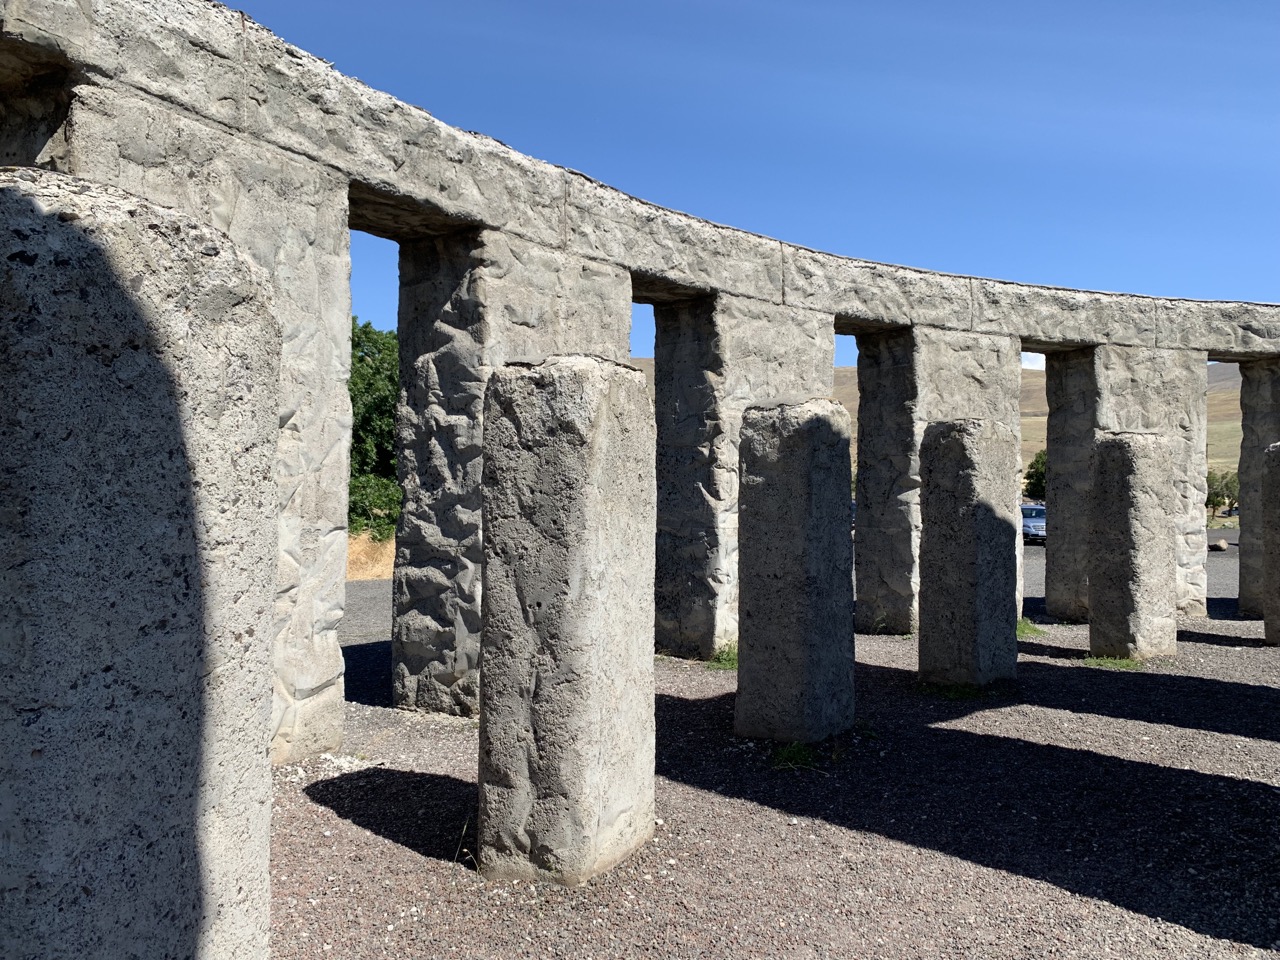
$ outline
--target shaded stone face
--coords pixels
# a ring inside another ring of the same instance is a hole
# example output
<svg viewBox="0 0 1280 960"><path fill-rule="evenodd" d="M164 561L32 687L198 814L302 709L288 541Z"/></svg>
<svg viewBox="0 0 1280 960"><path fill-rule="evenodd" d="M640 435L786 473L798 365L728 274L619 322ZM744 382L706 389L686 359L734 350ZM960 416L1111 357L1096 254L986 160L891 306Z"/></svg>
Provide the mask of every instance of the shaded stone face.
<svg viewBox="0 0 1280 960"><path fill-rule="evenodd" d="M920 679L932 683L982 685L1016 676L1020 523L1018 482L1020 462L1018 436L1000 421L963 420L929 424L921 446L922 481L921 504L922 517L919 664Z"/></svg>
<svg viewBox="0 0 1280 960"><path fill-rule="evenodd" d="M654 829L653 597L655 500L653 418L643 375L631 367L584 357L562 357L534 367L504 367L491 376L485 400L484 569L480 736L479 865L486 877L536 878L574 886L609 868L646 841Z"/></svg>
<svg viewBox="0 0 1280 960"><path fill-rule="evenodd" d="M1238 470L1240 531L1239 536L1239 613L1243 616L1264 617L1267 595L1263 538L1265 529L1264 488L1265 457L1268 447L1280 440L1280 359L1240 363L1241 383L1242 437Z"/></svg>
<svg viewBox="0 0 1280 960"><path fill-rule="evenodd" d="M1092 458L1096 425L1099 384L1095 373L1092 349L1046 354L1046 391L1049 410L1047 426L1048 465L1046 491L1045 590L1046 613L1061 621L1082 623L1088 620L1088 566L1091 549Z"/></svg>
<svg viewBox="0 0 1280 960"><path fill-rule="evenodd" d="M0 944L14 957L195 956L267 957L272 603L276 553L274 485L280 338L265 280L225 236L193 219L109 188L45 171L0 169L0 402L0 555L6 557L0 594L0 833L4 838Z"/></svg>
<svg viewBox="0 0 1280 960"><path fill-rule="evenodd" d="M735 712L735 733L740 736L764 737L785 742L815 742L850 729L854 719L854 651L849 443L852 423L843 407L831 400L811 400L803 404L747 409L742 428L739 533L740 575L738 689Z"/></svg>
<svg viewBox="0 0 1280 960"><path fill-rule="evenodd" d="M1090 650L1096 656L1128 658L1173 655L1176 651L1177 622L1176 597L1176 531L1179 518L1170 463L1171 441L1155 434L1118 433L1099 435L1093 458L1092 550L1089 567Z"/></svg>
<svg viewBox="0 0 1280 960"><path fill-rule="evenodd" d="M1262 518L1263 578L1265 589L1265 642L1274 646L1280 646L1280 444L1273 444L1266 449L1264 460L1264 471L1260 503Z"/></svg>

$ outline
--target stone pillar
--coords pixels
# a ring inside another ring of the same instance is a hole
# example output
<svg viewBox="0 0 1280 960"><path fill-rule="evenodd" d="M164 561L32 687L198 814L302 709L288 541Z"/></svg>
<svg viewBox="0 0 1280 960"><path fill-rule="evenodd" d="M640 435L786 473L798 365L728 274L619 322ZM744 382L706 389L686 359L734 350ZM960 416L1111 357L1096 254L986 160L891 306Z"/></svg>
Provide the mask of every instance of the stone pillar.
<svg viewBox="0 0 1280 960"><path fill-rule="evenodd" d="M276 554L274 483L281 338L265 279L219 231L119 191L41 170L0 170L0 296L5 318L0 328L0 549L0 712L0 952L12 957L268 957L272 604Z"/></svg>
<svg viewBox="0 0 1280 960"><path fill-rule="evenodd" d="M1204 351L1104 345L1094 348L1097 384L1097 429L1109 433L1131 432L1159 434L1169 440L1167 468L1173 480L1175 501L1172 510L1177 540L1177 605L1180 615L1204 617L1207 613L1206 531L1205 500L1207 489L1207 355Z"/></svg>
<svg viewBox="0 0 1280 960"><path fill-rule="evenodd" d="M1239 546L1239 612L1242 616L1261 618L1265 615L1266 582L1264 568L1262 529L1265 515L1262 506L1265 451L1270 445L1280 441L1280 358L1240 362L1241 383L1242 437L1238 470L1240 486L1239 515L1240 523Z"/></svg>
<svg viewBox="0 0 1280 960"><path fill-rule="evenodd" d="M1018 546L1021 540L1019 507L1020 449L1017 433L1000 421L964 420L934 423L927 427L921 447L922 478L921 497L922 534L920 553L921 576L919 642L919 673L925 683L984 685L1016 676L1018 603Z"/></svg>
<svg viewBox="0 0 1280 960"><path fill-rule="evenodd" d="M1271 645L1280 645L1280 443L1268 447L1264 453L1260 503L1263 562L1265 642Z"/></svg>
<svg viewBox="0 0 1280 960"><path fill-rule="evenodd" d="M824 399L798 405L748 409L741 433L739 664L734 732L739 736L769 738L786 742L815 742L850 729L854 715L854 646L850 488L850 417L840 404Z"/></svg>
<svg viewBox="0 0 1280 960"><path fill-rule="evenodd" d="M472 716L477 708L481 621L481 488L484 391L491 371L505 363L539 361L549 353L575 351L619 359L627 357L631 285L626 272L548 250L496 232L481 231L401 242L399 339L401 355L401 392L397 425L399 478L406 496L398 529L394 586L393 699L396 706Z"/></svg>
<svg viewBox="0 0 1280 960"><path fill-rule="evenodd" d="M147 200L181 211L225 233L266 278L282 335L276 466L278 543L273 634L272 758L280 763L341 746L344 710L343 659L336 632L344 609L351 415L348 388L351 316L347 177L307 159L274 149L124 86L77 84L68 106L53 103L49 117L66 120L35 160L71 174L122 188ZM217 102L235 113L234 96Z"/></svg>
<svg viewBox="0 0 1280 960"><path fill-rule="evenodd" d="M1092 516L1092 549L1089 566L1090 651L1096 656L1138 658L1176 654L1176 525L1180 519L1175 509L1175 483L1169 471L1170 450L1176 442L1154 434L1100 434L1094 454Z"/></svg>
<svg viewBox="0 0 1280 960"><path fill-rule="evenodd" d="M657 480L658 486L656 612L656 650L681 657L708 657L737 640L736 582L737 546L730 521L737 491L737 473L722 461L733 444L725 432L723 347L717 335L714 297L655 304L655 402L657 422Z"/></svg>
<svg viewBox="0 0 1280 960"><path fill-rule="evenodd" d="M716 297L654 307L657 332L655 355L659 494L657 649L683 656L706 657L738 641L738 537L739 437L743 414L750 404L801 401L831 392L833 373L833 318L829 315L719 293Z"/></svg>
<svg viewBox="0 0 1280 960"><path fill-rule="evenodd" d="M585 357L560 357L534 367L505 367L491 376L485 403L483 658L480 723L479 868L487 878L543 879L574 886L608 869L645 843L654 829L655 734L653 672L654 533L656 518L654 421L643 375L633 368Z"/></svg>
<svg viewBox="0 0 1280 960"><path fill-rule="evenodd" d="M917 383L913 333L909 329L857 335L859 400L858 410L856 499L858 511L855 533L856 628L861 633L910 634L917 628L919 522L919 429L914 415Z"/></svg>
<svg viewBox="0 0 1280 960"><path fill-rule="evenodd" d="M1048 468L1046 497L1045 598L1047 615L1064 622L1082 623L1088 620L1088 568L1090 555L1091 467L1097 407L1097 385L1092 348L1065 352L1046 352L1046 381L1049 412L1047 427Z"/></svg>
<svg viewBox="0 0 1280 960"><path fill-rule="evenodd" d="M1020 431L1020 341L1015 337L918 327L906 330L859 335L858 515L855 536L856 620L859 633L911 633L916 629L919 583L920 504L920 443L927 422L969 418L1001 422L1017 437ZM1015 548L1021 564L1021 538ZM1020 576L1016 588L1020 604Z"/></svg>

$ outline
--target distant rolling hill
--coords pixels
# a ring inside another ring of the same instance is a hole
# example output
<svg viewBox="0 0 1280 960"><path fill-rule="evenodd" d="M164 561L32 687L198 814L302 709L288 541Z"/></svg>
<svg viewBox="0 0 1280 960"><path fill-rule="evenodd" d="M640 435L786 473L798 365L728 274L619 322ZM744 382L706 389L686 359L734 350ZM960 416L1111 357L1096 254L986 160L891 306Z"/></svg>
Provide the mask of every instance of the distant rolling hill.
<svg viewBox="0 0 1280 960"><path fill-rule="evenodd" d="M1208 457L1210 470L1236 470L1242 433L1239 394L1241 380L1238 366L1233 363L1214 363L1209 365L1208 408ZM1024 464L1028 463L1045 444L1048 411L1044 371L1024 368L1022 372L1021 405L1022 452ZM858 397L857 372L855 367L837 367L834 371L834 397L853 414L855 434ZM654 371L652 358L632 358L631 362L644 371L652 389Z"/></svg>

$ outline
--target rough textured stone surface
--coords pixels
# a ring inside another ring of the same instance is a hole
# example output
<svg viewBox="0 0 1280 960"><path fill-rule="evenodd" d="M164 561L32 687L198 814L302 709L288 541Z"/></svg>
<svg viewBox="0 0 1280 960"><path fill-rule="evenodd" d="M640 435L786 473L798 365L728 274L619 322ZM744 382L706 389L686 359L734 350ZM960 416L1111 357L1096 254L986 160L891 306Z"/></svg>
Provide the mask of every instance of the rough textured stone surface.
<svg viewBox="0 0 1280 960"><path fill-rule="evenodd" d="M702 298L655 304L655 395L658 418L658 474L659 492L657 649L680 656L705 657L738 641L738 537L739 437L743 413L752 403L797 402L831 391L833 344L830 316L723 295L713 300Z"/></svg>
<svg viewBox="0 0 1280 960"><path fill-rule="evenodd" d="M0 833L0 952L14 960L95 957L267 957L272 603L276 552L273 464L276 448L280 337L265 280L225 236L190 218L117 191L52 173L0 169L0 526Z"/></svg>
<svg viewBox="0 0 1280 960"><path fill-rule="evenodd" d="M857 336L859 388L856 495L858 514L855 531L856 625L860 633L909 634L917 628L919 517L919 436L914 415L917 377L913 356L914 337L909 329Z"/></svg>
<svg viewBox="0 0 1280 960"><path fill-rule="evenodd" d="M839 257L786 244L654 206L567 170L522 155L487 137L454 129L421 110L339 74L329 64L288 44L237 12L204 0L166 0L162 14L151 0L118 0L92 8L73 0L5 0L2 33L16 44L82 67L94 88L139 92L165 109L335 172L401 203L417 206L445 223L484 226L702 292L718 291L838 315L865 325L917 325L1018 336L1047 344L1075 346L1106 342L1135 346L1182 347L1238 357L1280 353L1280 307L1265 304L1209 303L1061 289L943 274ZM136 135L121 129L116 138L127 142Z"/></svg>
<svg viewBox="0 0 1280 960"><path fill-rule="evenodd" d="M852 423L847 412L835 401L814 399L803 404L746 410L741 435L739 658L735 734L791 742L815 742L850 729L854 718L854 644L849 449Z"/></svg>
<svg viewBox="0 0 1280 960"><path fill-rule="evenodd" d="M1175 504L1170 508L1177 536L1177 611L1186 616L1206 616L1207 577L1205 559L1207 541L1205 511L1207 460L1207 356L1195 351L1103 346L1095 350L1095 373L1097 380L1097 428L1104 433L1121 432L1157 433L1169 439L1169 467L1174 484Z"/></svg>
<svg viewBox="0 0 1280 960"><path fill-rule="evenodd" d="M1093 543L1089 566L1090 650L1096 656L1131 658L1172 655L1176 652L1177 620L1176 602L1176 529L1180 519L1170 469L1171 449L1176 442L1155 434L1100 434L1094 451L1092 521Z"/></svg>
<svg viewBox="0 0 1280 960"><path fill-rule="evenodd" d="M913 633L916 625L920 578L918 557L921 525L919 498L921 471L919 447L927 423L957 418L991 420L1006 424L1017 434L1019 427L1020 343L1014 338L919 327L910 330L859 335L858 525L855 534L857 630L869 633ZM1014 548L1020 564L1021 538Z"/></svg>
<svg viewBox="0 0 1280 960"><path fill-rule="evenodd" d="M1271 645L1280 645L1280 444L1273 444L1265 450L1263 465L1264 470L1261 494L1261 515L1263 558L1265 641Z"/></svg>
<svg viewBox="0 0 1280 960"><path fill-rule="evenodd" d="M1269 446L1280 441L1280 360L1244 362L1240 364L1241 381L1242 438L1238 468L1239 484L1239 614L1260 619L1265 613L1266 584L1263 554L1263 480L1265 453Z"/></svg>
<svg viewBox="0 0 1280 960"><path fill-rule="evenodd" d="M1088 620L1088 569L1090 552L1092 460L1098 399L1093 350L1046 353L1046 389L1049 410L1047 428L1048 471L1046 495L1045 600L1047 615L1066 622L1082 623Z"/></svg>
<svg viewBox="0 0 1280 960"><path fill-rule="evenodd" d="M921 575L919 641L919 670L922 681L946 684L984 685L998 680L1011 679L1016 675L1020 525L1018 485L1020 459L1018 434L1000 421L964 420L929 424L921 446L923 532L920 551Z"/></svg>
<svg viewBox="0 0 1280 960"><path fill-rule="evenodd" d="M329 170L260 143L251 142L126 87L84 84L75 88L58 151L44 150L56 169L115 186L189 214L225 232L270 280L276 316L283 335L277 464L279 548L275 629L272 755L279 762L338 747L341 743L343 662L334 632L342 614L347 539L346 528L350 408L346 385L349 363L350 307L346 182ZM156 84L178 67L168 59L157 68Z"/></svg>
<svg viewBox="0 0 1280 960"><path fill-rule="evenodd" d="M399 472L406 499L398 530L394 595L393 690L397 706L470 715L477 709L481 616L482 523L481 518L482 448L484 391L490 372L505 363L537 360L552 352L580 351L614 359L626 357L629 325L630 278L617 269L537 248L523 241L486 231L402 243L400 312L401 396L398 412Z"/></svg>
<svg viewBox="0 0 1280 960"><path fill-rule="evenodd" d="M575 885L611 867L645 842L654 829L653 603L655 503L653 414L642 373L631 367L584 357L562 357L535 367L505 367L491 375L485 402L484 465L485 544L480 735L479 867L488 878L540 878Z"/></svg>

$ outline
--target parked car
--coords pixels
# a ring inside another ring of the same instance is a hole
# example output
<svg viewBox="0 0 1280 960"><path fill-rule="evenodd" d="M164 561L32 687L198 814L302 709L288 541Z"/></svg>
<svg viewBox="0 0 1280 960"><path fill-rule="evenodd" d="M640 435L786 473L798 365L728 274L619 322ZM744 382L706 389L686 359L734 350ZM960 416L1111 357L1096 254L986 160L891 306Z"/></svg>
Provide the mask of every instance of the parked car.
<svg viewBox="0 0 1280 960"><path fill-rule="evenodd" d="M1025 504L1021 506L1022 518L1022 534L1024 543L1030 543L1037 542L1043 545L1046 541L1046 509L1043 505L1031 504Z"/></svg>

